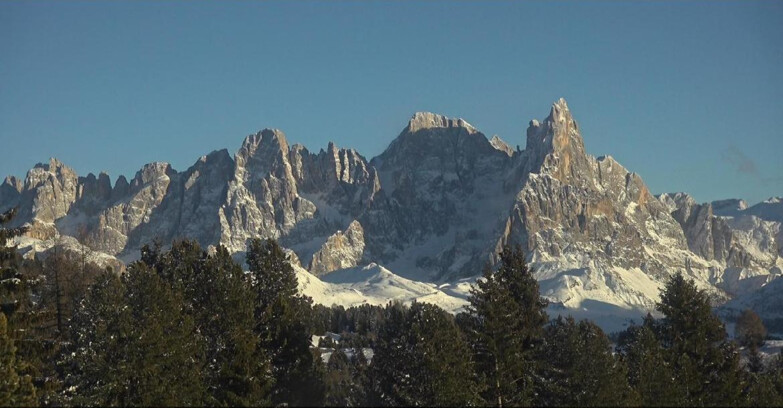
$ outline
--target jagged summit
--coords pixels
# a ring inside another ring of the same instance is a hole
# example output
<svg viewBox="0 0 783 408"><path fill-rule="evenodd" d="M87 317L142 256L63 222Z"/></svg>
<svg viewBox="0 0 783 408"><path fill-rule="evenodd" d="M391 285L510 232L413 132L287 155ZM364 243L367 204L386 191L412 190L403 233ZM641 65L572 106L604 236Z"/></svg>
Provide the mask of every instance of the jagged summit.
<svg viewBox="0 0 783 408"><path fill-rule="evenodd" d="M472 132L476 130L474 127L462 118L449 118L443 115L427 112L416 112L412 117L409 122L406 130L412 133L423 129L440 128L465 128Z"/></svg>
<svg viewBox="0 0 783 408"><path fill-rule="evenodd" d="M274 128L264 128L264 129L249 135L243 140L242 148L249 148L254 149L263 144L268 143L274 143L281 146L286 146L286 151L288 145L285 134L282 130Z"/></svg>
<svg viewBox="0 0 783 408"><path fill-rule="evenodd" d="M178 172L165 162L146 165L132 178L118 177L112 189L107 174L81 176L54 159L31 170L25 180L9 178L0 185L0 209L19 206L18 222L33 225L27 238L44 241L85 231L91 248L132 262L142 246L157 237L164 241L187 236L205 246L223 244L234 254L245 250L248 239L274 237L293 254L294 264L321 276L376 263L431 290L433 284L454 284L462 277L475 277L505 244L520 244L526 252L545 297L564 306L587 310L599 303L624 308L653 308L661 283L676 270L689 275L720 300L757 287L783 268L783 206L778 198L750 207L738 200L702 205L686 194L664 194L654 199L642 179L608 155L596 158L586 153L580 131L564 98L556 100L546 115L529 123L526 151L519 151L519 136L505 142L497 136L489 138L464 120L418 111L382 154L368 160L356 151L330 142L316 153L299 144L289 145L282 130L265 129L246 137L233 158L225 148L200 157L189 169ZM311 283L321 283L315 275L308 275ZM373 283L391 288L386 280Z"/></svg>
<svg viewBox="0 0 783 408"><path fill-rule="evenodd" d="M549 136L557 136L553 134L561 134L567 136L577 136L581 143L581 138L578 132L578 126L572 115L565 99L561 98L552 104L549 114L541 123L536 119L530 120L527 132L527 142L529 147L539 144ZM549 138L547 142L551 143L554 138ZM560 143L567 143L567 139Z"/></svg>
<svg viewBox="0 0 783 408"><path fill-rule="evenodd" d="M497 135L493 135L489 141L492 146L496 149L504 152L509 156L513 156L514 150L512 147Z"/></svg>
<svg viewBox="0 0 783 408"><path fill-rule="evenodd" d="M547 121L558 122L564 122L572 117L569 108L565 99L564 98L560 98L553 103L548 118L547 116Z"/></svg>

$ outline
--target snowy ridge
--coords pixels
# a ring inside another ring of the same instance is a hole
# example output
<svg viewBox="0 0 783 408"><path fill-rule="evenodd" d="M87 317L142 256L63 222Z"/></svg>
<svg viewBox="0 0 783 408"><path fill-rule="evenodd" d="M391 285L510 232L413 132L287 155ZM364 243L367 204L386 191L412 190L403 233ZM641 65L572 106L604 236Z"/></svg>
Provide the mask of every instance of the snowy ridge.
<svg viewBox="0 0 783 408"><path fill-rule="evenodd" d="M357 267L338 270L325 276L322 281L299 266L294 266L302 293L313 298L314 302L328 306L335 305L341 305L345 307L357 306L362 304L383 305L391 301L399 301L405 304L409 304L414 301L432 303L452 313L456 313L462 310L467 303L466 299L446 293L433 284L413 281L397 276L385 268L374 263L363 267Z"/></svg>

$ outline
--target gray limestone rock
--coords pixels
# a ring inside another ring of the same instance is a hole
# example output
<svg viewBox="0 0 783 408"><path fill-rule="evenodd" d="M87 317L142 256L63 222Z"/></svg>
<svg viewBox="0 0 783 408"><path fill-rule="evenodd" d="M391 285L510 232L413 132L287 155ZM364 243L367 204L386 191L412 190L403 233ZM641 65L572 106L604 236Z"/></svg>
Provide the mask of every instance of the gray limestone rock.
<svg viewBox="0 0 783 408"><path fill-rule="evenodd" d="M34 167L23 181L9 176L0 187L0 210L19 205L20 212L15 224L31 223L30 237L46 240L72 235L92 249L128 260L136 258L142 245L158 239L165 244L180 238L196 239L205 248L222 244L239 257L251 238L276 238L315 275L377 261L403 277L432 282L448 282L479 275L485 265L497 262L499 250L508 243L523 246L547 297L570 307L589 300L642 308L652 308L662 281L677 270L686 273L719 299L755 290L782 266L781 199L771 199L752 207L737 199L701 205L685 193L652 195L639 175L630 172L610 156L593 157L586 152L581 132L564 99L555 102L545 120L531 120L526 133L526 148L522 151L496 136L489 139L468 122L431 113L416 113L383 153L369 161L353 149L338 148L333 142L316 154L299 145L290 146L282 131L267 128L246 138L233 158L223 149L201 157L188 169L179 173L166 163L148 163L129 181L120 175L112 188L108 174L79 176L55 159Z"/></svg>
<svg viewBox="0 0 783 408"><path fill-rule="evenodd" d="M322 275L337 270L357 266L362 258L364 249L364 231L361 225L358 221L353 221L345 232L338 231L327 239L319 251L314 254L309 269L314 275Z"/></svg>

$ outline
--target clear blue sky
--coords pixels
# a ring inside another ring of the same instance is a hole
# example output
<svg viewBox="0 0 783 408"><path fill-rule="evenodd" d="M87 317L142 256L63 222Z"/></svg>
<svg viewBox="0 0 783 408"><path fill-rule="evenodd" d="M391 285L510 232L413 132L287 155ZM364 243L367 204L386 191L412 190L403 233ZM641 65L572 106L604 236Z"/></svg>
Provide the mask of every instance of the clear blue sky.
<svg viewBox="0 0 783 408"><path fill-rule="evenodd" d="M266 127L282 128L291 143L300 142L315 152L332 140L342 147L354 147L369 159L383 151L415 111L426 110L464 118L490 136L496 133L513 145L524 145L524 133L529 119L545 117L553 100L564 96L581 127L588 151L595 155L609 154L643 177L653 192L688 191L701 201L738 196L755 202L783 191L783 1L746 2L447 2L214 2L11 2L0 2L0 174L23 176L32 165L53 155L83 174L105 170L115 179L120 173L130 176L147 161L167 161L182 171L203 154L226 147L233 155L246 135Z"/></svg>

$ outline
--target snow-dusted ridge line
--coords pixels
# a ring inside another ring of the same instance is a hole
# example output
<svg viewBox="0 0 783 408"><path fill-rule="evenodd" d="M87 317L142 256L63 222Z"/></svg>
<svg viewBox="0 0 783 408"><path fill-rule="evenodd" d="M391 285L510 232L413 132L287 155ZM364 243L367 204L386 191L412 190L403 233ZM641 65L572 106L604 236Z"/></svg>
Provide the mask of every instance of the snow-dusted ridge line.
<svg viewBox="0 0 783 408"><path fill-rule="evenodd" d="M755 292L778 275L783 265L781 248L783 209L780 199L771 199L750 207L738 200L699 204L684 194L653 196L639 175L628 170L609 155L597 157L587 154L581 132L564 98L554 102L546 118L531 121L525 135L525 150L511 149L522 140L488 138L465 120L424 112L416 113L383 153L369 161L354 150L330 145L316 153L289 142L282 130L266 129L248 136L233 157L224 148L201 157L188 170L177 172L164 162L146 165L128 182L123 176L112 186L107 175L80 177L71 169L54 159L31 170L24 180L8 177L0 187L0 210L19 205L18 222L32 225L28 237L46 242L60 236L78 236L96 251L128 261L137 256L139 247L157 237L165 242L184 237L197 240L203 247L221 244L237 254L243 252L249 238L272 237L295 253L299 270L319 274L325 281L309 279L310 285L344 302L379 301L399 289L403 300L433 298L452 311L467 295L465 280L475 279L486 264L494 265L504 244L521 244L541 284L543 296L573 311L597 310L604 314L647 311L658 298L657 290L673 272L683 272L721 302ZM343 274L359 274L365 267L374 272L367 282L330 282Z"/></svg>

